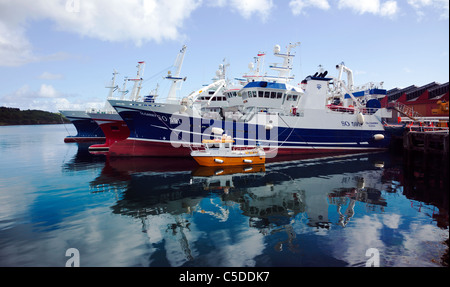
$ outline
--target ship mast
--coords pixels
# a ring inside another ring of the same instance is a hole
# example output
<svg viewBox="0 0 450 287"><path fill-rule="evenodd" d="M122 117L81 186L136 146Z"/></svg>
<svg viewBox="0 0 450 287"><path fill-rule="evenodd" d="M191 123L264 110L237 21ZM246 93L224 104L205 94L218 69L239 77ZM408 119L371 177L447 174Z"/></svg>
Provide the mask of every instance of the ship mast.
<svg viewBox="0 0 450 287"><path fill-rule="evenodd" d="M142 77L145 62L142 61L137 63L139 64L136 66L138 69L136 78L130 79L127 80L129 81L133 81L134 83L131 95L130 96L130 100L134 101L138 101L139 97L139 93L141 88L143 78Z"/></svg>
<svg viewBox="0 0 450 287"><path fill-rule="evenodd" d="M255 65L252 61L248 64L249 72L242 77L246 79L236 79L242 82L241 83L245 85L245 82L249 82L257 80L260 80L260 75L263 72L261 67L262 67L264 61L265 53L263 52L258 52L257 56L253 58L255 63L256 63L256 67L255 69Z"/></svg>
<svg viewBox="0 0 450 287"><path fill-rule="evenodd" d="M118 87L115 83L116 75L119 74L114 68L113 73L113 75L112 80L109 86L107 86L105 87L110 89L108 95L108 99L112 98L113 94L116 89L118 89Z"/></svg>
<svg viewBox="0 0 450 287"><path fill-rule="evenodd" d="M113 71L113 75L110 85L105 87L109 89L107 100L109 99L113 99L113 95L114 91L118 89L118 85L115 84L116 76L118 74L119 74L114 68ZM104 104L103 111L106 112L110 112L115 111L108 101L105 101L105 106Z"/></svg>
<svg viewBox="0 0 450 287"><path fill-rule="evenodd" d="M126 85L127 83L128 77L126 77L125 76L124 81L122 89L119 89L119 92L122 94L120 100L124 100L125 96L129 91L126 89Z"/></svg>
<svg viewBox="0 0 450 287"><path fill-rule="evenodd" d="M185 81L186 77L182 78L180 77L181 67L183 63L184 57L186 50L186 45L183 45L183 46L178 55L174 65L175 69L175 73L173 75L170 70L165 78L166 79L173 81L169 91L168 96L166 101L169 103L170 102L176 102L177 98L176 93L179 88L178 82L182 80Z"/></svg>
<svg viewBox="0 0 450 287"><path fill-rule="evenodd" d="M267 77L268 79L286 83L294 78L290 75L292 68L292 58L296 55L291 53L291 50L296 47L300 45L300 41L295 43L290 43L287 47L286 53L280 53L280 46L278 45L277 44L274 48L274 55L279 57L284 58L283 63L280 67L277 63L276 63L269 66L270 69L275 70L279 72L278 77Z"/></svg>
<svg viewBox="0 0 450 287"><path fill-rule="evenodd" d="M260 67L263 67L265 54L264 52L258 52L257 57L254 57L255 61L257 65L256 64L255 76L258 77L262 72L262 68Z"/></svg>
<svg viewBox="0 0 450 287"><path fill-rule="evenodd" d="M343 62L341 64L337 65L336 64L336 69L338 69L339 70L338 81L341 81L342 73L345 72L347 73L347 88L351 91L354 89L353 74L352 70L345 66Z"/></svg>

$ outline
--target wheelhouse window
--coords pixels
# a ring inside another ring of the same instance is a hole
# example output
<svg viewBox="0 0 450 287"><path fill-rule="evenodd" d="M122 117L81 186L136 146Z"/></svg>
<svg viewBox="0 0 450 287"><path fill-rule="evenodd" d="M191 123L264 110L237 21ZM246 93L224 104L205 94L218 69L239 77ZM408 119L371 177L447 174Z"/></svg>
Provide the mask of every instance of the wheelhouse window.
<svg viewBox="0 0 450 287"><path fill-rule="evenodd" d="M276 92L271 92L271 96L270 97L271 99L275 99L276 97Z"/></svg>
<svg viewBox="0 0 450 287"><path fill-rule="evenodd" d="M258 91L258 97L263 98L264 96L264 92L262 91Z"/></svg>
<svg viewBox="0 0 450 287"><path fill-rule="evenodd" d="M270 98L270 92L268 91L267 90L264 94L264 98Z"/></svg>
<svg viewBox="0 0 450 287"><path fill-rule="evenodd" d="M280 92L278 92L276 97L277 99L281 99L282 97L282 93Z"/></svg>

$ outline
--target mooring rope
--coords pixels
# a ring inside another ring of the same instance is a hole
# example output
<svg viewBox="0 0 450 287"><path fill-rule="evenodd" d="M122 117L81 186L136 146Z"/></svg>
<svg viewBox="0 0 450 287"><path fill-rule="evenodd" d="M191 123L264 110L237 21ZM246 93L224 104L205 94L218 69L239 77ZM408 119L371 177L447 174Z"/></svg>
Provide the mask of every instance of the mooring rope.
<svg viewBox="0 0 450 287"><path fill-rule="evenodd" d="M67 133L68 133L69 137L70 135L70 134L66 126L66 123L64 121L63 116L60 112L60 117L61 121L65 128Z"/></svg>

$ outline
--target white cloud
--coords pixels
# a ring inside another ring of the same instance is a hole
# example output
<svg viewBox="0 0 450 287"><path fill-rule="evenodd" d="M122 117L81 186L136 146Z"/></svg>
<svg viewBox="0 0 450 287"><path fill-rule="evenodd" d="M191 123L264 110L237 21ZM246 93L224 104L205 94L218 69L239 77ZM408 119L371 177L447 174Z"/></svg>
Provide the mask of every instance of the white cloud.
<svg viewBox="0 0 450 287"><path fill-rule="evenodd" d="M333 256L338 259L345 261L351 266L363 263L369 258L365 256L367 249L376 248L381 252L385 249L385 245L380 236L383 226L378 217L371 215L372 216L366 215L360 218L354 218L351 228L347 227L342 232L342 234L338 235L335 242L339 242L339 244L330 243L333 245Z"/></svg>
<svg viewBox="0 0 450 287"><path fill-rule="evenodd" d="M430 224L419 224L415 222L411 222L408 230L402 230L401 233L404 239L403 242L404 251L402 256L397 259L406 258L397 264L399 266L413 266L433 267L437 265L435 262L439 262L445 251L445 245L441 243L448 238L448 230L442 229Z"/></svg>
<svg viewBox="0 0 450 287"><path fill-rule="evenodd" d="M396 1L386 1L381 5L379 13L382 16L386 16L391 17L397 14L398 10L397 3Z"/></svg>
<svg viewBox="0 0 450 287"><path fill-rule="evenodd" d="M33 48L26 36L26 29L33 21L48 20L52 22L55 29L72 33L87 37L113 42L124 41L131 41L138 46L147 41L177 40L183 37L179 31L182 27L184 22L199 5L199 0L179 0L175 1L155 0L131 0L127 1L111 0L84 1L80 0L37 0L31 3L27 0L18 0L12 1L0 0L0 66L20 66L32 62L64 59L67 55L60 53L49 55L37 55L33 52ZM245 5L243 14L247 15L254 9L264 11L265 8L256 8L251 5ZM74 6L67 6L66 3L78 3Z"/></svg>
<svg viewBox="0 0 450 287"><path fill-rule="evenodd" d="M416 221L406 224L400 214L393 214L386 213L382 214L371 214L360 217L353 217L351 225L347 225L346 228L338 231L334 230L332 236L336 239L332 242L327 242L331 247L331 254L337 259L347 262L348 266L364 266L370 257L366 256L366 251L370 248L375 248L379 250L380 256L380 266L403 267L409 267L419 266L428 267L437 266L439 260L445 250L445 245L441 244L448 236L448 230L440 228L432 224ZM383 239L383 234L386 228L391 228L400 244L391 244Z"/></svg>
<svg viewBox="0 0 450 287"><path fill-rule="evenodd" d="M38 90L31 89L27 84L23 86L11 93L0 96L0 102L2 106L19 108L23 110L30 109L35 109L53 112L57 112L62 109L81 110L85 110L89 108L102 109L105 103L104 101L99 101L96 99L90 99L86 100L80 97L64 93L57 90L51 85L42 84Z"/></svg>
<svg viewBox="0 0 450 287"><path fill-rule="evenodd" d="M327 10L331 8L327 0L291 0L289 3L289 7L291 8L294 15L298 15L304 13L304 9L310 7L318 8L323 10Z"/></svg>
<svg viewBox="0 0 450 287"><path fill-rule="evenodd" d="M339 9L343 9L348 8L359 14L363 14L368 13L381 16L392 17L397 14L398 10L397 2L389 0L382 3L378 0L339 0L338 7Z"/></svg>
<svg viewBox="0 0 450 287"><path fill-rule="evenodd" d="M272 0L231 0L232 5L243 17L247 19L251 17L253 13L259 14L263 19L263 20L267 18L274 5L273 4Z"/></svg>
<svg viewBox="0 0 450 287"><path fill-rule="evenodd" d="M20 27L15 28L11 29L7 25L3 24L0 19L0 66L19 66L29 62L33 62L37 60L36 56L33 55L31 45L24 35L24 29Z"/></svg>
<svg viewBox="0 0 450 287"><path fill-rule="evenodd" d="M181 36L178 31L182 26L185 19L189 17L191 12L199 6L198 0L179 0L175 1L153 0L130 0L126 1L114 0L107 0L85 1L80 0L62 1L36 0L32 4L27 0L18 0L12 1L0 0L0 8L8 10L16 16L7 18L3 21L16 26L21 25L26 21L45 19L50 19L58 30L66 31L85 36L108 41L132 41L137 45L149 40L160 41L167 39L176 39ZM74 8L66 3L77 3Z"/></svg>
<svg viewBox="0 0 450 287"><path fill-rule="evenodd" d="M57 91L50 85L42 84L38 93L38 95L42 98L56 98L58 95Z"/></svg>
<svg viewBox="0 0 450 287"><path fill-rule="evenodd" d="M58 29L75 33L80 35L107 41L132 41L138 46L147 41L153 41L160 42L164 40L175 40L183 36L178 32L182 27L184 22L199 5L198 0L179 0L175 1L153 0L144 1L136 0L127 1L113 0L98 0L96 1L84 1L80 2L80 12L76 13L69 13L60 9L54 9L49 11L48 16L55 21ZM67 10L64 6L62 9Z"/></svg>
<svg viewBox="0 0 450 287"><path fill-rule="evenodd" d="M46 55L39 55L34 53L33 48L26 36L27 19L34 19L40 14L37 7L29 3L21 3L27 1L12 1L0 0L0 66L20 66L29 63L43 61L49 61L65 59L69 56L62 52Z"/></svg>
<svg viewBox="0 0 450 287"><path fill-rule="evenodd" d="M48 72L44 72L37 78L45 80L57 80L62 79L64 78L62 74L55 74Z"/></svg>
<svg viewBox="0 0 450 287"><path fill-rule="evenodd" d="M211 7L224 8L228 7L239 14L247 20L255 14L260 17L264 21L269 15L271 10L273 9L274 5L272 0L206 0L206 5Z"/></svg>
<svg viewBox="0 0 450 287"><path fill-rule="evenodd" d="M49 20L54 29L72 33L85 37L114 42L131 42L138 46L150 41L161 42L167 40L179 40L183 38L182 30L185 20L189 18L192 12L203 4L203 0L130 0L126 1L116 0L98 0L94 1L76 0L36 0L31 3L27 0L0 0L0 66L18 66L37 61L57 60L68 56L61 53L50 55L36 55L31 44L26 36L26 30L34 21ZM255 15L265 20L274 6L272 0L221 0L217 2L210 1L206 2L208 6L228 7L247 19Z"/></svg>
<svg viewBox="0 0 450 287"><path fill-rule="evenodd" d="M368 13L385 17L393 17L398 13L398 9L397 2L393 0L388 0L380 4L380 0L338 0L338 9L350 9L359 14L363 14ZM294 15L305 14L304 10L311 7L320 9L325 10L329 10L331 7L328 0L291 0L289 3L289 7L290 7Z"/></svg>
<svg viewBox="0 0 450 287"><path fill-rule="evenodd" d="M424 8L430 8L438 12L440 12L440 19L443 20L448 20L449 18L449 1L447 0L407 0L408 4L412 6L416 11L417 15L419 16L419 20L421 20L424 15L425 17Z"/></svg>
<svg viewBox="0 0 450 287"><path fill-rule="evenodd" d="M377 0L340 0L338 4L338 8L341 9L345 8L349 8L356 12L360 14L368 13L372 13L375 14L378 12L379 8L379 1Z"/></svg>
<svg viewBox="0 0 450 287"><path fill-rule="evenodd" d="M384 225L392 229L398 229L401 222L401 216L398 214L384 214L382 215L383 223Z"/></svg>

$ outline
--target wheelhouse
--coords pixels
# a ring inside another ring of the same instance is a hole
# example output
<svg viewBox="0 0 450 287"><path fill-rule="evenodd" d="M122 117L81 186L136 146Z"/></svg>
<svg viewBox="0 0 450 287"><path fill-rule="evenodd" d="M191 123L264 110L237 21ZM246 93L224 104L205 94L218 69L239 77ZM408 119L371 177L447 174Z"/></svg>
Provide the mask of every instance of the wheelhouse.
<svg viewBox="0 0 450 287"><path fill-rule="evenodd" d="M298 105L303 93L290 86L290 87L283 83L261 81L249 82L240 92L243 100L243 102L245 107L257 107L260 109L289 109L292 107L298 107Z"/></svg>
<svg viewBox="0 0 450 287"><path fill-rule="evenodd" d="M216 91L214 90L207 90L209 91L205 92L199 96L196 100L196 102L203 104L207 104L209 106L214 107L218 107L227 106L227 99L225 95L221 94L214 95Z"/></svg>

